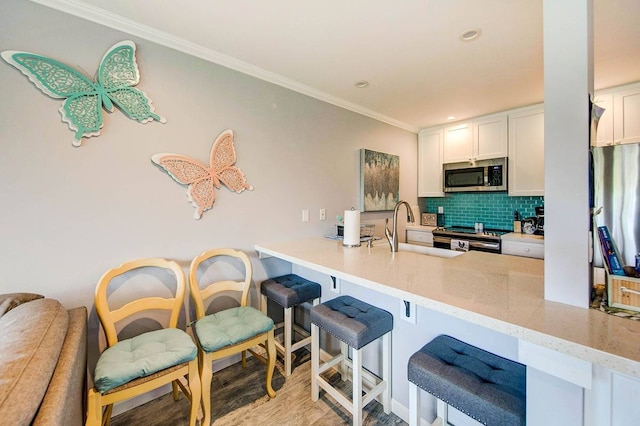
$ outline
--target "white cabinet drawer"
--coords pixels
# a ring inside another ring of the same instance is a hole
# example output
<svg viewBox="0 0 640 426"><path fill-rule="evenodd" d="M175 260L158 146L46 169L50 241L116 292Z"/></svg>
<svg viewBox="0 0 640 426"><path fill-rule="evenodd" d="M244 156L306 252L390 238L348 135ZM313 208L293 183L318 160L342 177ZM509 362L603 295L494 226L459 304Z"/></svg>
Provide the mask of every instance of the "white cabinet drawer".
<svg viewBox="0 0 640 426"><path fill-rule="evenodd" d="M413 230L406 230L406 237L407 243L412 244L417 244L424 245L433 246L433 234L430 232L421 231Z"/></svg>
<svg viewBox="0 0 640 426"><path fill-rule="evenodd" d="M544 257L544 244L536 243L529 243L514 241L506 241L502 240L502 254L507 254L526 257L538 258L543 259Z"/></svg>

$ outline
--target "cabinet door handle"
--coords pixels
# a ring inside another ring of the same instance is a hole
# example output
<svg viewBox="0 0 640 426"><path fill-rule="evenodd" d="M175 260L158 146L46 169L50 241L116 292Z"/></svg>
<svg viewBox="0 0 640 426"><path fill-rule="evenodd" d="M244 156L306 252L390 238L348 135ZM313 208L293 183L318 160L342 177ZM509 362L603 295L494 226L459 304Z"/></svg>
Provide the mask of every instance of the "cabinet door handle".
<svg viewBox="0 0 640 426"><path fill-rule="evenodd" d="M629 293L637 295L640 295L640 292L633 290L627 288L623 286L621 286L620 289L621 293Z"/></svg>

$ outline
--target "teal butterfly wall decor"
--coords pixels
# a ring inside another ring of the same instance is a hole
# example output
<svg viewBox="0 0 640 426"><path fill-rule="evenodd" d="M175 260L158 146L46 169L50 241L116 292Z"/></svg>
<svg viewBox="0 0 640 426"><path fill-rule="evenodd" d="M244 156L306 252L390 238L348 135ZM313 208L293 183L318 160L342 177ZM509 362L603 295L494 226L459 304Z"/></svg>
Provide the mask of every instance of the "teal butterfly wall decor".
<svg viewBox="0 0 640 426"><path fill-rule="evenodd" d="M151 99L142 91L133 87L139 83L140 75L135 57L136 46L134 42L126 40L113 45L103 56L96 74L95 81L67 65L53 59L33 53L17 51L4 51L0 54L5 61L25 74L34 85L44 93L53 98L65 100L59 110L63 120L75 134L73 145L80 146L83 138L98 136L103 125L102 106L109 112L113 112L114 105L130 118L142 123L146 123L155 120L165 124L165 119L154 113Z"/></svg>

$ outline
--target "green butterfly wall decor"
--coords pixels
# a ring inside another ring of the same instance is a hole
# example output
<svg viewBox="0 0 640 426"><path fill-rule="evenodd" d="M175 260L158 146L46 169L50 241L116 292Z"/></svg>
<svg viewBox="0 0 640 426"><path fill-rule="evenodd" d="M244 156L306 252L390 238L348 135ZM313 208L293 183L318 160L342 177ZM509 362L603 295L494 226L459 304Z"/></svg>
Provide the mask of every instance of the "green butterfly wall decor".
<svg viewBox="0 0 640 426"><path fill-rule="evenodd" d="M80 146L83 138L98 136L103 125L102 106L109 112L113 112L114 105L130 118L145 123L155 120L165 124L165 119L154 113L151 99L142 91L133 87L139 83L140 76L135 57L136 45L131 41L125 40L114 45L105 54L96 73L95 81L67 65L50 58L33 53L17 51L4 51L0 54L4 60L27 76L32 83L44 93L53 98L65 100L59 111L71 130L75 131L74 146Z"/></svg>

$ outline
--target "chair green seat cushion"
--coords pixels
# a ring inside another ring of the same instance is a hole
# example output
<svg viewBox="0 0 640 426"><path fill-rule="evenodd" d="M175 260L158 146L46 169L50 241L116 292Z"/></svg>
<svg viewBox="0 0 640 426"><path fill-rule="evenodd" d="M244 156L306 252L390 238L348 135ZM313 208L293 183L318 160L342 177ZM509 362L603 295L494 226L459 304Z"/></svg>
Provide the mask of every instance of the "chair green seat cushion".
<svg viewBox="0 0 640 426"><path fill-rule="evenodd" d="M204 351L210 353L239 343L269 331L273 328L274 324L273 320L263 313L252 307L246 306L227 309L213 314L206 315L195 323L195 333Z"/></svg>
<svg viewBox="0 0 640 426"><path fill-rule="evenodd" d="M168 328L145 333L129 339L123 340L108 348L100 355L94 372L94 384L97 390L102 393L124 384L134 379L144 377L170 367L191 361L197 356L197 348L190 336L182 330L174 328Z"/></svg>

